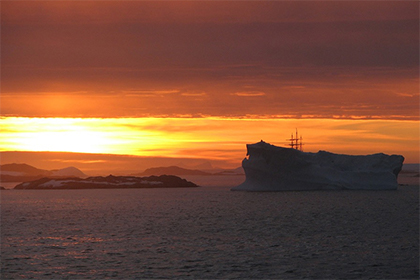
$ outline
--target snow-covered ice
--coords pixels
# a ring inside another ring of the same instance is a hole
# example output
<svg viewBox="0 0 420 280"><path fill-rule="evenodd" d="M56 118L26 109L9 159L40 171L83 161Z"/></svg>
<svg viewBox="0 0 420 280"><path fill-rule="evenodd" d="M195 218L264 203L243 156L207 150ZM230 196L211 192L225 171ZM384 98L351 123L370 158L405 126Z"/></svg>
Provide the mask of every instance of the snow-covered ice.
<svg viewBox="0 0 420 280"><path fill-rule="evenodd" d="M60 187L64 184L71 182L74 182L74 180L58 180L52 179L44 183L39 185L40 187L47 188L56 188ZM25 186L30 185L27 183L25 183Z"/></svg>
<svg viewBox="0 0 420 280"><path fill-rule="evenodd" d="M360 156L338 154L322 151L315 153L309 153L290 148L278 147L262 141L257 143L247 145L247 156L242 163L246 176L246 181L231 190L255 191L313 190L334 189L392 190L398 188L397 177L403 165L404 157L400 155L387 155L382 153Z"/></svg>

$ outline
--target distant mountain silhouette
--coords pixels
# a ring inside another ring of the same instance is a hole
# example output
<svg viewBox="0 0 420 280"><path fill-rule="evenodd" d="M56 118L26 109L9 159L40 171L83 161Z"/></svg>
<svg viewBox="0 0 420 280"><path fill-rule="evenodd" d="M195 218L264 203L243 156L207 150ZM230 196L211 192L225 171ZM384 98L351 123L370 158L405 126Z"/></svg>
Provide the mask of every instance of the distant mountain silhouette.
<svg viewBox="0 0 420 280"><path fill-rule="evenodd" d="M54 170L50 171L51 173L50 177L86 177L86 174L85 174L80 170L74 167L69 167L61 169L57 170Z"/></svg>
<svg viewBox="0 0 420 280"><path fill-rule="evenodd" d="M206 170L206 171L194 169L189 169L176 166L171 166L167 167L156 167L147 169L142 173L137 175L194 175L207 176L230 175L244 175L243 167L239 167L235 169L212 169L213 172Z"/></svg>
<svg viewBox="0 0 420 280"><path fill-rule="evenodd" d="M27 164L23 164L13 163L12 164L8 164L0 165L0 167L1 171L5 171L16 172L24 173L28 175L38 175L44 173L48 173L48 171L47 170L39 169Z"/></svg>
<svg viewBox="0 0 420 280"><path fill-rule="evenodd" d="M213 175L210 173L199 170L195 170L182 168L177 166L170 166L168 167L159 167L149 168L144 171L141 175L157 175L155 176L162 175Z"/></svg>
<svg viewBox="0 0 420 280"><path fill-rule="evenodd" d="M244 171L242 167L239 167L235 169L226 169L219 172L212 174L215 175L244 175Z"/></svg>
<svg viewBox="0 0 420 280"><path fill-rule="evenodd" d="M26 164L21 164L14 163L8 164L0 165L0 181L5 182L20 182L36 180L45 177L59 178L66 177L86 177L86 174L74 167L69 167L61 169L55 170L49 170L39 169L30 165Z"/></svg>
<svg viewBox="0 0 420 280"><path fill-rule="evenodd" d="M210 162L206 161L206 162L196 165L193 168L195 169L204 171L205 170L210 170L214 169L214 168Z"/></svg>

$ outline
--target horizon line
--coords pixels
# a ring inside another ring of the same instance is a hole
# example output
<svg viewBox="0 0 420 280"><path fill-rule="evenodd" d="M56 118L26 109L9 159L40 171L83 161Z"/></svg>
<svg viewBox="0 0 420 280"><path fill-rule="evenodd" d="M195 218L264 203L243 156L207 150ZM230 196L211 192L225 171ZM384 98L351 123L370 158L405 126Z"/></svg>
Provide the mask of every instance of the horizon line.
<svg viewBox="0 0 420 280"><path fill-rule="evenodd" d="M58 116L41 116L35 115L31 116L17 115L13 114L5 115L0 114L0 119L15 118L45 119L59 118L64 119L203 119L226 120L278 120L282 119L289 120L349 120L356 121L360 120L387 121L411 121L420 122L420 116L412 116L400 115L384 116L374 115L372 116L340 115L325 116L321 115L267 115L254 114L238 115L217 115L195 114L170 114L150 115L148 114L136 116Z"/></svg>

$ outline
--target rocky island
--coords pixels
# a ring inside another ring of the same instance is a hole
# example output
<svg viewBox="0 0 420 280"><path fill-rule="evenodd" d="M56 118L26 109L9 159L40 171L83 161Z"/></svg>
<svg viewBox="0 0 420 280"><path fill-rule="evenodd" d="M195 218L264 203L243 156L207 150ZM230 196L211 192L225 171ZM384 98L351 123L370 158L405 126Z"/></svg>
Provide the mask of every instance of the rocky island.
<svg viewBox="0 0 420 280"><path fill-rule="evenodd" d="M402 168L404 157L400 155L387 155L382 153L358 156L338 154L322 151L315 153L303 152L297 149L280 147L262 141L257 143L247 145L247 157L241 162L246 176L245 182L233 188L234 191L276 191L299 190L393 190L398 188L397 177Z"/></svg>
<svg viewBox="0 0 420 280"><path fill-rule="evenodd" d="M167 175L143 177L127 176L114 176L110 175L106 177L99 176L95 177L89 177L84 179L80 178L43 178L33 181L22 183L14 187L16 189L100 189L123 188L183 188L198 187L196 184L176 176Z"/></svg>

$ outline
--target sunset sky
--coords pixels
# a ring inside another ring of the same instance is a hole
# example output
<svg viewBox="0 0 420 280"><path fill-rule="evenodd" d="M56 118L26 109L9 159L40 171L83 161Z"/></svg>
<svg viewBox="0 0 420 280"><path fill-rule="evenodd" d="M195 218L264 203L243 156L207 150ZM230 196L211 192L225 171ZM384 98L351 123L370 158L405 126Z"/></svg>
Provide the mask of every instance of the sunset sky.
<svg viewBox="0 0 420 280"><path fill-rule="evenodd" d="M154 157L196 158L214 160L225 166L239 166L246 152L245 144L263 140L278 145L287 145L287 140L297 127L304 137L305 151L326 150L339 153L364 154L380 152L402 154L409 163L419 163L419 1L413 1L197 1L17 1L1 1L1 88L0 151L62 151L83 153L118 154Z"/></svg>

